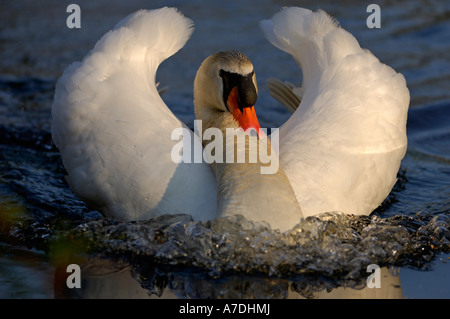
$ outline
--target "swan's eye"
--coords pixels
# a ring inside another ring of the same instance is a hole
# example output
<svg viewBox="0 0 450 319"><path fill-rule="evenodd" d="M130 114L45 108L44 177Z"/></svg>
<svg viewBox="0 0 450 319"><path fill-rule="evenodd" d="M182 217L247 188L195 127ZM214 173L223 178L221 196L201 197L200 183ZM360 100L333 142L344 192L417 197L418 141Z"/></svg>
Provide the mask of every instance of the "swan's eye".
<svg viewBox="0 0 450 319"><path fill-rule="evenodd" d="M219 71L219 75L222 79L224 77L225 73L226 72L222 69L220 69Z"/></svg>

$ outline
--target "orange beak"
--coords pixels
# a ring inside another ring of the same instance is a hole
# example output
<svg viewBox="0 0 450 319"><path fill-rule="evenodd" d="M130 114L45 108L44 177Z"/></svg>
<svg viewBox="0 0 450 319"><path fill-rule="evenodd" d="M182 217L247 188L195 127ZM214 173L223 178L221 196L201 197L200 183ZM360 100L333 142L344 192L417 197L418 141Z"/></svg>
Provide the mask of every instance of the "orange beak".
<svg viewBox="0 0 450 319"><path fill-rule="evenodd" d="M263 138L260 135L260 125L255 111L254 106L245 107L241 109L238 104L237 95L237 87L234 87L230 92L227 101L227 106L230 111L233 115L242 129L247 132L247 130L251 129L255 129L257 134L258 134L259 138Z"/></svg>

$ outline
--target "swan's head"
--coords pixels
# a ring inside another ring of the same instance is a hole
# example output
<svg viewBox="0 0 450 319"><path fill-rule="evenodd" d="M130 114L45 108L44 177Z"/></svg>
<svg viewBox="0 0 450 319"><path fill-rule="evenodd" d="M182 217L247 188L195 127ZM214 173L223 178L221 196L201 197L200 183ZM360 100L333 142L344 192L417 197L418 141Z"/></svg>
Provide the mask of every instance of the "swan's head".
<svg viewBox="0 0 450 319"><path fill-rule="evenodd" d="M258 132L260 127L254 108L257 98L257 87L254 69L252 64L245 54L237 51L227 51L213 54L204 60L197 72L194 83L194 100L196 119L211 122L224 112L230 112L239 126L245 130L253 128Z"/></svg>

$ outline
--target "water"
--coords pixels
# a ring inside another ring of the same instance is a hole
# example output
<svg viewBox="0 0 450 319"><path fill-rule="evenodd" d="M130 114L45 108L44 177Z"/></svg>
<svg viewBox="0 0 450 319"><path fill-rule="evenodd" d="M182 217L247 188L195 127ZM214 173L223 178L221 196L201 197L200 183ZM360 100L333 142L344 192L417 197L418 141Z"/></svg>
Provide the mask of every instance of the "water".
<svg viewBox="0 0 450 319"><path fill-rule="evenodd" d="M322 8L331 14L367 48L406 77L411 94L411 107L408 120L409 148L401 168L397 185L382 206L371 216L354 217L334 212L306 219L291 231L281 234L262 224L258 224L236 217L201 223L192 221L187 215L167 216L144 222L117 223L90 209L71 192L64 180L64 169L50 136L50 111L55 81L69 63L81 59L102 35L124 16L140 8L155 8L165 5L176 6L196 23L194 35L183 50L161 65L157 80L170 87L164 98L178 116L189 125L194 119L192 108L192 83L197 67L205 57L215 51L233 49L245 51L255 65L259 84L258 111L262 127L277 127L290 116L263 89L266 78L273 76L296 83L301 82L301 73L290 58L270 45L258 28L258 21L268 18L283 5L294 5L295 1L275 1L263 3L251 1L207 2L193 1L186 4L176 1L147 4L144 0L131 3L116 1L77 1L82 10L82 29L70 30L65 26L67 1L18 1L0 5L0 298L52 298L56 297L217 298L445 298L449 298L450 214L450 57L450 3L434 1L381 2L382 28L374 30L366 27L366 6L357 1L346 1L341 4L302 1L301 5L313 9ZM82 265L82 289L67 289L65 268L70 262ZM366 286L368 264L380 265L382 288L369 290Z"/></svg>

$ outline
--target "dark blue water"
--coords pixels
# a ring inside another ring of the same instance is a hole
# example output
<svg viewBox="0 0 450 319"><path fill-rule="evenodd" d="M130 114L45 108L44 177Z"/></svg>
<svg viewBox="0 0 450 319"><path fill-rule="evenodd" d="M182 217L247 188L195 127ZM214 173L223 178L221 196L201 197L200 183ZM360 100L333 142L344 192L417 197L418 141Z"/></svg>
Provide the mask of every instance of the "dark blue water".
<svg viewBox="0 0 450 319"><path fill-rule="evenodd" d="M375 298L449 297L450 195L450 3L436 1L380 2L382 23L381 29L367 29L366 24L366 4L359 1L346 1L342 3L302 1L300 5L312 9L321 8L330 13L367 48L406 77L411 94L411 106L408 119L409 148L400 171L397 185L382 206L370 216L354 217L341 214L328 214L308 219L290 232L281 235L262 225L235 218L203 223L193 222L187 215L167 216L144 222L119 223L105 218L79 200L66 185L59 155L51 140L50 127L50 109L56 80L68 64L82 58L101 36L123 17L140 8L155 8L165 5L176 6L196 23L194 35L183 50L161 65L157 80L170 88L163 98L178 116L189 125L194 119L192 107L192 83L197 68L206 56L219 50L236 49L246 52L255 65L260 91L258 102L260 122L263 127L279 126L289 115L263 90L266 79L273 76L296 83L301 83L301 73L290 57L268 44L258 26L260 20L269 18L285 4L293 5L295 1L266 1L191 2L165 1L160 3L107 1L77 1L82 10L82 29L74 30L66 28L67 4L63 1L17 1L0 5L0 298L106 297L249 298ZM69 263L83 264L83 289L68 290L65 286L65 266ZM380 265L382 273L382 288L367 289L366 284L368 264Z"/></svg>

